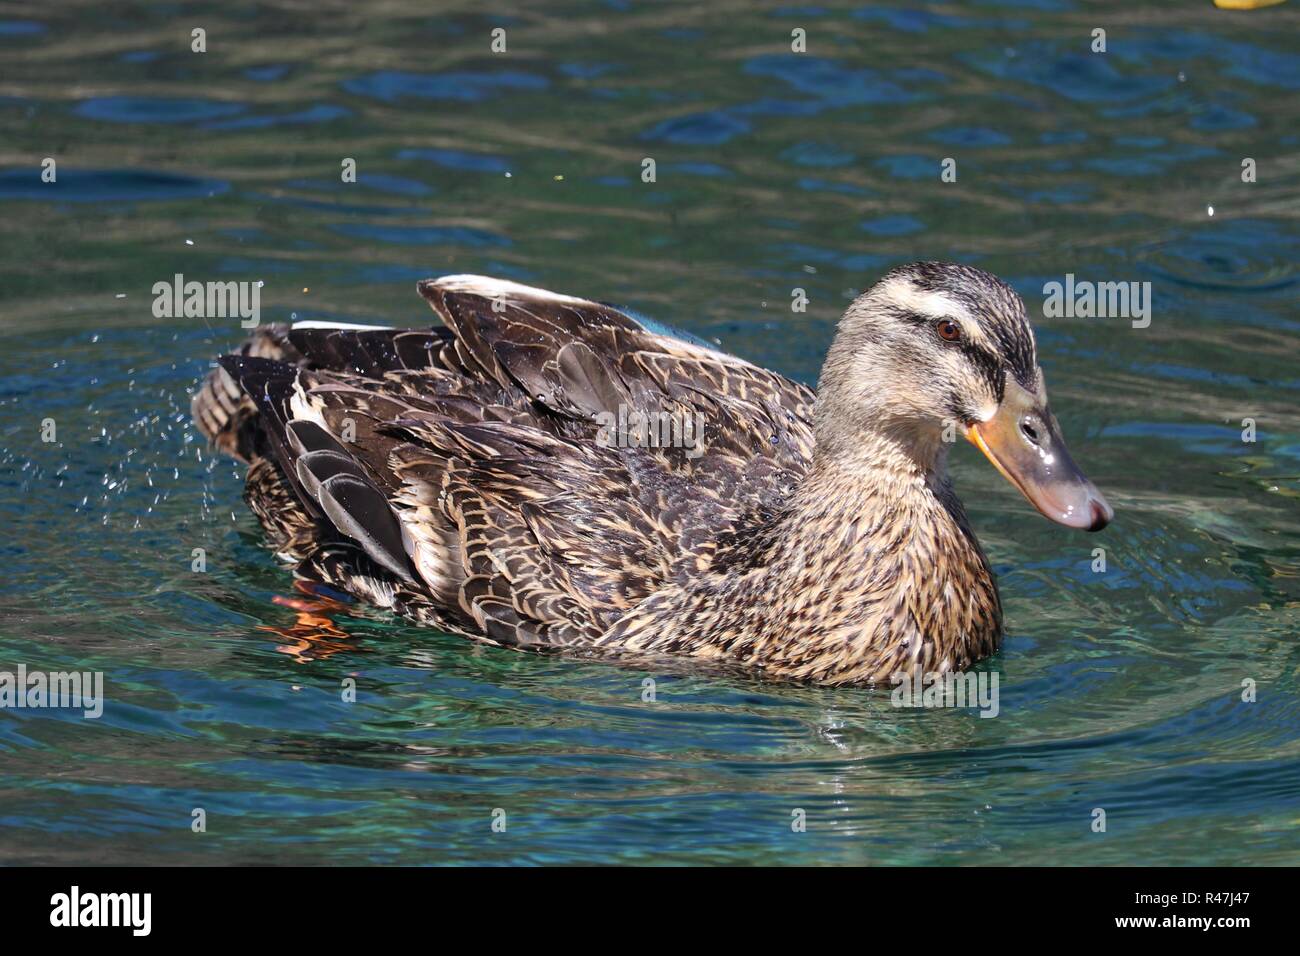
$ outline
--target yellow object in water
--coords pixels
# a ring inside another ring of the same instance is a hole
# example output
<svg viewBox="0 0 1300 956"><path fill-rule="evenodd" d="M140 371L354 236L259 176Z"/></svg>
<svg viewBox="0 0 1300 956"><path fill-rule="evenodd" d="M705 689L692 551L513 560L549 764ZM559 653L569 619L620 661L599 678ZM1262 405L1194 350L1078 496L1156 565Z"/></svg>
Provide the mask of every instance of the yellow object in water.
<svg viewBox="0 0 1300 956"><path fill-rule="evenodd" d="M1250 10L1262 8L1279 4L1285 0L1214 0L1215 6L1221 9L1238 10Z"/></svg>

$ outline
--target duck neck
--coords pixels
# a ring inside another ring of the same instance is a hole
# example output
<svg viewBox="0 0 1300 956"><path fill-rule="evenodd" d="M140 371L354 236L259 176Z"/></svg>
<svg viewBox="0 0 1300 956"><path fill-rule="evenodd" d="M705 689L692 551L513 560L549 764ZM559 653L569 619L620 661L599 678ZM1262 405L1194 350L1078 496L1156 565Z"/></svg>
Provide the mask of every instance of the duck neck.
<svg viewBox="0 0 1300 956"><path fill-rule="evenodd" d="M792 538L797 536L796 528L809 526L807 519L813 515L835 514L858 525L889 514L944 513L950 520L964 525L964 515L959 502L951 492L947 476L947 445L939 440L939 434L905 433L883 429L858 435L853 443L818 444L811 466L791 498L791 509L785 520Z"/></svg>

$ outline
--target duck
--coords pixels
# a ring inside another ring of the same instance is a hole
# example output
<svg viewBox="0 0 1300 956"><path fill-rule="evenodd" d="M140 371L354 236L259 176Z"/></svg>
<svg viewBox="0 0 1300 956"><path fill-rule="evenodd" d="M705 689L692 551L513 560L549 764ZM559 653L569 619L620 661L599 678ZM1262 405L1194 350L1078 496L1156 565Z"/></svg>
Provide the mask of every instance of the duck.
<svg viewBox="0 0 1300 956"><path fill-rule="evenodd" d="M873 685L966 670L1000 650L1004 620L994 575L947 473L948 453L959 438L970 440L1041 515L1066 527L1094 532L1110 523L1114 510L1072 459L1050 407L1024 302L1007 283L984 270L956 263L919 262L893 268L851 303L841 318L814 388L610 305L482 275L449 275L416 286L441 323L424 328L389 328L314 321L259 326L237 350L220 358L192 398L193 420L214 448L247 464L245 501L300 583L495 647L735 667L761 678L833 686Z"/></svg>

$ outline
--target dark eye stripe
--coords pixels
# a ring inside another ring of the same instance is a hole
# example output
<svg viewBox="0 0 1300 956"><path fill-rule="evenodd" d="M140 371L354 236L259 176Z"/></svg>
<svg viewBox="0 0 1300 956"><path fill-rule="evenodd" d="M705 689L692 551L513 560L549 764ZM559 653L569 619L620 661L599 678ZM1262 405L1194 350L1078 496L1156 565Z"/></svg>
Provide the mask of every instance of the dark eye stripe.
<svg viewBox="0 0 1300 956"><path fill-rule="evenodd" d="M887 310L892 316L903 320L915 325L927 325L932 319L910 310L895 308L891 308Z"/></svg>
<svg viewBox="0 0 1300 956"><path fill-rule="evenodd" d="M907 281L918 291L943 293L965 304L972 315L979 315L982 334L993 342L1005 361L1005 366L1021 384L1031 390L1037 379L1036 350L1032 332L1025 317L1023 302L1011 287L997 277L975 268L951 263L932 263L924 262L895 267L885 278L896 277ZM1000 392L1003 383L999 374L998 387Z"/></svg>
<svg viewBox="0 0 1300 956"><path fill-rule="evenodd" d="M965 335L963 330L962 337L945 345L956 347L987 380L998 401L1003 399L1005 388L1004 366L995 354L985 348L970 341ZM937 321L935 317L922 315L911 310L893 309L893 314L898 318L920 327L929 328Z"/></svg>
<svg viewBox="0 0 1300 956"><path fill-rule="evenodd" d="M927 315L908 310L895 308L890 310L892 315L909 323L921 327L932 327L943 321L951 321L960 328L962 323L944 316Z"/></svg>

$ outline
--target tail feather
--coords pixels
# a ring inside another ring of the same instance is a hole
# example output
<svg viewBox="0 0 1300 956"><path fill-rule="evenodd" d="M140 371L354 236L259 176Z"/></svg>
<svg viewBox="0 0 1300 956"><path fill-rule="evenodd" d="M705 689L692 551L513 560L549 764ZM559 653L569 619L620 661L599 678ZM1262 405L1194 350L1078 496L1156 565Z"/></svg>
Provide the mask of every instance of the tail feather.
<svg viewBox="0 0 1300 956"><path fill-rule="evenodd" d="M260 417L259 431L265 438L272 458L307 513L360 546L375 563L405 581L412 581L410 557L411 546L385 495L345 445L317 422L294 416L294 398L303 392L299 377L312 374L283 361L230 354L219 359L222 368L253 402Z"/></svg>
<svg viewBox="0 0 1300 956"><path fill-rule="evenodd" d="M193 420L212 445L223 452L248 463L263 454L263 444L256 421L257 409L226 366L220 366L211 371L193 397L191 407ZM234 355L242 357L272 359L297 365L304 361L303 355L288 341L289 327L284 325L271 325L257 328Z"/></svg>
<svg viewBox="0 0 1300 956"><path fill-rule="evenodd" d="M250 419L256 416L256 409L224 368L216 367L206 378L191 400L191 411L193 420L201 432L215 448L226 454L248 463L256 456L257 437L255 428L248 428Z"/></svg>

